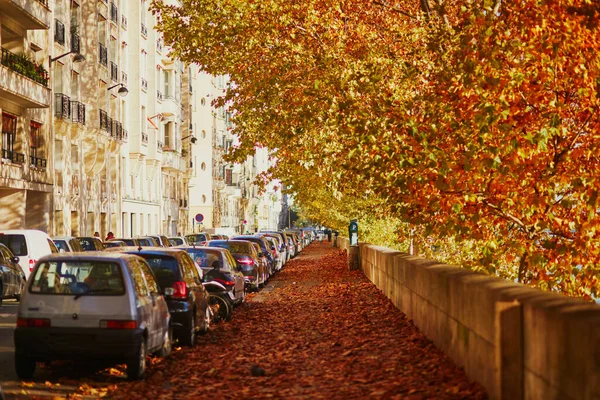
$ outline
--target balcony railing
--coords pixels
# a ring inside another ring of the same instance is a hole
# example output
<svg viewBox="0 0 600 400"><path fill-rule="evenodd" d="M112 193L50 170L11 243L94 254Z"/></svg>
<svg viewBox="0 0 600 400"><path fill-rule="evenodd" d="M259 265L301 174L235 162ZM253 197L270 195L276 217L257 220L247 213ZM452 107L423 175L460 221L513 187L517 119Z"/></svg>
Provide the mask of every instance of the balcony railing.
<svg viewBox="0 0 600 400"><path fill-rule="evenodd" d="M62 93L55 93L54 98L55 98L55 102L54 106L55 110L55 117L65 119L69 119L71 115L70 98Z"/></svg>
<svg viewBox="0 0 600 400"><path fill-rule="evenodd" d="M63 23L57 19L55 19L55 24L54 41L59 44L64 46L65 44L65 27L64 23Z"/></svg>
<svg viewBox="0 0 600 400"><path fill-rule="evenodd" d="M36 0L43 5L48 8L48 0Z"/></svg>
<svg viewBox="0 0 600 400"><path fill-rule="evenodd" d="M41 84L47 87L49 80L49 75L43 66L35 63L23 55L17 55L3 48L1 50L1 64L16 72Z"/></svg>
<svg viewBox="0 0 600 400"><path fill-rule="evenodd" d="M84 125L85 125L86 118L85 109L85 104L82 103L77 101L71 101L70 104L71 110L71 114L72 122L78 123Z"/></svg>
<svg viewBox="0 0 600 400"><path fill-rule="evenodd" d="M117 64L112 61L110 63L110 72L111 80L117 82L118 80L118 69Z"/></svg>
<svg viewBox="0 0 600 400"><path fill-rule="evenodd" d="M109 130L109 122L110 118L108 116L107 112L103 110L99 110L100 118L99 124L100 129L105 131L108 132Z"/></svg>
<svg viewBox="0 0 600 400"><path fill-rule="evenodd" d="M113 3L111 1L110 8L110 18L116 25L118 22L118 10L117 6Z"/></svg>
<svg viewBox="0 0 600 400"><path fill-rule="evenodd" d="M148 83L146 79L142 78L141 79L141 86L142 90L147 91L148 87Z"/></svg>
<svg viewBox="0 0 600 400"><path fill-rule="evenodd" d="M142 132L141 134L141 138L142 142L143 143L147 144L148 143L148 139L149 139L147 134Z"/></svg>
<svg viewBox="0 0 600 400"><path fill-rule="evenodd" d="M128 131L124 129L123 128L122 139L123 141L127 141L128 139Z"/></svg>
<svg viewBox="0 0 600 400"><path fill-rule="evenodd" d="M127 27L127 18L126 16L122 14L121 17L121 26L126 29Z"/></svg>
<svg viewBox="0 0 600 400"><path fill-rule="evenodd" d="M123 135L123 130L122 123L116 120L112 120L112 124L111 135L117 139L121 140Z"/></svg>
<svg viewBox="0 0 600 400"><path fill-rule="evenodd" d="M3 149L2 150L2 158L10 160L13 163L20 164L24 164L25 162L25 156L23 153L19 153L14 151Z"/></svg>
<svg viewBox="0 0 600 400"><path fill-rule="evenodd" d="M30 165L34 167L42 169L46 169L47 167L47 159L42 158L38 157L30 156Z"/></svg>
<svg viewBox="0 0 600 400"><path fill-rule="evenodd" d="M161 39L158 39L156 45L157 52L162 53L163 47L163 43Z"/></svg>
<svg viewBox="0 0 600 400"><path fill-rule="evenodd" d="M80 36L76 33L71 33L71 51L75 53L80 53Z"/></svg>
<svg viewBox="0 0 600 400"><path fill-rule="evenodd" d="M127 83L127 79L128 79L127 73L126 73L123 71L121 71L121 79L122 83L126 84Z"/></svg>
<svg viewBox="0 0 600 400"><path fill-rule="evenodd" d="M142 23L141 26L141 32L142 36L147 37L147 29L146 25Z"/></svg>
<svg viewBox="0 0 600 400"><path fill-rule="evenodd" d="M105 46L101 43L99 43L99 58L100 64L105 65L103 66L108 66L108 56L107 47Z"/></svg>
<svg viewBox="0 0 600 400"><path fill-rule="evenodd" d="M163 95L158 89L157 92L157 99L160 101L164 100L163 99Z"/></svg>
<svg viewBox="0 0 600 400"><path fill-rule="evenodd" d="M162 152L163 148L163 143L161 141L157 141L157 151Z"/></svg>

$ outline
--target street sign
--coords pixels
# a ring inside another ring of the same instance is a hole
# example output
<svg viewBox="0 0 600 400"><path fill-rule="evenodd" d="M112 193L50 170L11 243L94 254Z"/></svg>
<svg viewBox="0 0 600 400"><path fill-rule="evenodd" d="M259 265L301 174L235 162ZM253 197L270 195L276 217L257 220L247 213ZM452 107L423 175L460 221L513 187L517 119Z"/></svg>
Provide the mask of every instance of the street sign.
<svg viewBox="0 0 600 400"><path fill-rule="evenodd" d="M200 223L201 222L203 221L204 217L201 213L195 215L195 220Z"/></svg>

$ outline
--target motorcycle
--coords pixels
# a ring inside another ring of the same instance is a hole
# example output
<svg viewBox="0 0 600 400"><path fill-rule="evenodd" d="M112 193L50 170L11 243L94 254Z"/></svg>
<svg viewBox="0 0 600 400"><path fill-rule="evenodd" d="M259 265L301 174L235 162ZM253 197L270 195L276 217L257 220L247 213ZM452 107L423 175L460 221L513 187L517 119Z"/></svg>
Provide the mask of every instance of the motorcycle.
<svg viewBox="0 0 600 400"><path fill-rule="evenodd" d="M215 281L203 281L202 283L209 295L209 303L213 322L226 321L230 321L232 316L233 308L233 304L229 294L225 286Z"/></svg>

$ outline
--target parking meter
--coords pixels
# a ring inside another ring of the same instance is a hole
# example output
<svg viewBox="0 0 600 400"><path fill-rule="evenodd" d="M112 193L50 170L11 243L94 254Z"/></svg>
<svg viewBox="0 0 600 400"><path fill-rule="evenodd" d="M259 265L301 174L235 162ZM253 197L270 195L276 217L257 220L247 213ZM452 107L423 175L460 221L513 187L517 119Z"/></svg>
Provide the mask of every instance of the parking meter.
<svg viewBox="0 0 600 400"><path fill-rule="evenodd" d="M352 219L348 227L349 236L350 246L358 246L358 224L357 219Z"/></svg>

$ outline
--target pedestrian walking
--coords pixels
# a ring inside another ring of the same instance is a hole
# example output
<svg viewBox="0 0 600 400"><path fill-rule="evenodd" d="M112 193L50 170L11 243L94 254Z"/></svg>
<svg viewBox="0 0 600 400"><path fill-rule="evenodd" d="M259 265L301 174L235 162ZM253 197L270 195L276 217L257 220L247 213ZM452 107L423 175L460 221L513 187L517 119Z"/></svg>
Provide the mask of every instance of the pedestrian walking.
<svg viewBox="0 0 600 400"><path fill-rule="evenodd" d="M108 240L114 239L115 236L114 235L112 231L109 231L107 235L105 241L110 241Z"/></svg>

